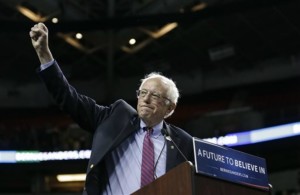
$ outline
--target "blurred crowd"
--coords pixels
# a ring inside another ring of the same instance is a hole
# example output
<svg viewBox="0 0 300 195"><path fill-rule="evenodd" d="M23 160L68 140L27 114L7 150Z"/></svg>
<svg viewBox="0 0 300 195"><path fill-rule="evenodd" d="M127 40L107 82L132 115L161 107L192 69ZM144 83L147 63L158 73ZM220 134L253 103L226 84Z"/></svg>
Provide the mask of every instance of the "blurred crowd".
<svg viewBox="0 0 300 195"><path fill-rule="evenodd" d="M22 125L6 126L0 124L0 150L28 150L51 151L78 150L83 149L89 149L90 147L91 139L89 134L81 129L76 125L72 124L65 127L60 127L49 125L34 127L27 125Z"/></svg>

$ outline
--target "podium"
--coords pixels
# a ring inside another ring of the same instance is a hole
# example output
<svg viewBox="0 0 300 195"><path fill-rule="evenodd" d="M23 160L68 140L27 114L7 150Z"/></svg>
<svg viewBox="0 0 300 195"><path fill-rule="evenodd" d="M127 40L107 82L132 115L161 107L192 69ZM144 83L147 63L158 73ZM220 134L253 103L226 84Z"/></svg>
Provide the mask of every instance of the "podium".
<svg viewBox="0 0 300 195"><path fill-rule="evenodd" d="M171 170L164 175L154 181L146 186L133 193L133 195L236 195L268 195L272 193L269 191L263 190L256 188L219 179L200 174L196 174L193 166L188 162L184 162Z"/></svg>

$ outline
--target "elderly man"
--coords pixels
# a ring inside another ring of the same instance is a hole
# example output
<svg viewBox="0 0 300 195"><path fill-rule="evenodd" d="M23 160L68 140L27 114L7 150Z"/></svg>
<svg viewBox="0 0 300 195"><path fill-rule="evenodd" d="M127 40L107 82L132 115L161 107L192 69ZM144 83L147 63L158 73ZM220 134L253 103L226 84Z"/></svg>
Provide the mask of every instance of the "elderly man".
<svg viewBox="0 0 300 195"><path fill-rule="evenodd" d="M114 195L125 194L130 194L151 182L182 162L188 160L193 162L193 158L192 137L182 129L166 123L164 119L170 116L173 112L176 106L179 95L178 89L172 80L158 73L151 73L141 80L141 84L137 92L138 101L136 110L123 100L119 100L108 106L98 105L94 99L78 93L75 88L70 85L52 55L48 45L48 28L42 23L38 23L31 28L30 35L33 46L41 63L38 73L41 79L45 84L47 89L61 109L72 117L81 127L93 134L93 139L91 156L88 164L87 173L83 194L110 194ZM172 138L172 142L165 139L165 133Z"/></svg>

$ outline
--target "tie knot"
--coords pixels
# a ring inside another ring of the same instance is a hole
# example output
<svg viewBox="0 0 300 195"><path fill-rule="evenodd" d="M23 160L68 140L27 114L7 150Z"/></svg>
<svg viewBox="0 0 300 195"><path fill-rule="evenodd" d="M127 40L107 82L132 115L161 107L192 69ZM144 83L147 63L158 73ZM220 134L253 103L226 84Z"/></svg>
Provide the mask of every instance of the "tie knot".
<svg viewBox="0 0 300 195"><path fill-rule="evenodd" d="M151 127L144 127L143 129L145 132L146 130L149 135L153 133L153 128Z"/></svg>

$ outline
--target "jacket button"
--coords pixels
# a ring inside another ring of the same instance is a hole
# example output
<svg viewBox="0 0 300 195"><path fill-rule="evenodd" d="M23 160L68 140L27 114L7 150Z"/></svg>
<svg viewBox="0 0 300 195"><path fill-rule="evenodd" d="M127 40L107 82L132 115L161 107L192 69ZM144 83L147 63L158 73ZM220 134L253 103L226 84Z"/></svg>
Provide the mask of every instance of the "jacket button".
<svg viewBox="0 0 300 195"><path fill-rule="evenodd" d="M91 164L90 167L90 169L92 169L94 165L95 164Z"/></svg>

